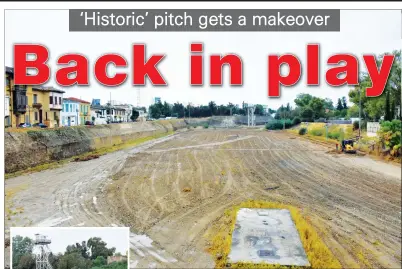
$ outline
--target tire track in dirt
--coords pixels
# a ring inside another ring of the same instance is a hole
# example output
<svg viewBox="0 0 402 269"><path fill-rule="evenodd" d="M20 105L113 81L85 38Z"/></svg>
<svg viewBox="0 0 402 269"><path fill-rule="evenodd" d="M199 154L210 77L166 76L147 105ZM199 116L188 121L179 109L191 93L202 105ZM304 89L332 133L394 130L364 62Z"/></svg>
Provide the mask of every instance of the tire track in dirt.
<svg viewBox="0 0 402 269"><path fill-rule="evenodd" d="M50 183L51 201L61 201L51 205L50 220L58 219L57 225L79 225L84 223L96 226L113 224L119 226L123 223L131 227L131 267L178 267L213 268L213 260L205 251L207 242L204 237L208 229L223 213L226 208L248 199L260 199L288 203L303 208L303 213L308 214L314 225L320 228L324 240L345 266L363 265L355 249L362 249L372 265L378 267L394 267L400 264L400 217L395 213L400 213L400 181L393 179L377 170L370 169L361 158L357 167L344 156L334 157L326 153L329 148L281 133L252 130L206 130L198 129L176 136L159 144L134 150L135 156L124 158L125 154L101 156L102 161L88 161L91 171L101 176L92 177L80 168L84 164L78 164L69 170L57 170L57 177L64 178L68 175L75 178L65 182L53 182L49 175L55 176L55 172L39 174L35 179L43 189ZM143 237L149 236L154 241L149 244L139 239L138 232L144 232ZM108 180L110 171L120 171L112 181ZM49 201L35 199L38 205L47 206ZM373 245L373 239L381 239L381 245ZM17 196L16 201L27 202L23 197ZM183 187L191 187L191 192L183 192ZM84 199L82 205L73 200ZM115 161L116 156L120 158L120 162ZM105 179L101 171L106 171Z"/></svg>

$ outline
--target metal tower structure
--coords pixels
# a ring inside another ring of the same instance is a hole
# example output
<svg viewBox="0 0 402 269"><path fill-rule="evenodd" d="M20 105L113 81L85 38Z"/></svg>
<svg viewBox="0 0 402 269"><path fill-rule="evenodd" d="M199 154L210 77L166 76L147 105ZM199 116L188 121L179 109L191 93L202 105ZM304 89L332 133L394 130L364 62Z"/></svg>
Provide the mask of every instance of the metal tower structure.
<svg viewBox="0 0 402 269"><path fill-rule="evenodd" d="M51 252L49 246L50 243L51 245L51 240L44 235L39 234L35 234L36 237L34 242L36 251L36 269L52 269L52 267L48 259Z"/></svg>
<svg viewBox="0 0 402 269"><path fill-rule="evenodd" d="M248 126L255 126L255 116L254 114L255 110L255 106L251 104L247 104L247 120Z"/></svg>

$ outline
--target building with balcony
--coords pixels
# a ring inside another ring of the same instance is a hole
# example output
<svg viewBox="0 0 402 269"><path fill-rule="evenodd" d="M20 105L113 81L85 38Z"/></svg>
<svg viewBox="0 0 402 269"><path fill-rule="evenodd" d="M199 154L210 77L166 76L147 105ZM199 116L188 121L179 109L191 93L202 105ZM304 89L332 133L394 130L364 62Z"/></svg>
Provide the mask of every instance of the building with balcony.
<svg viewBox="0 0 402 269"><path fill-rule="evenodd" d="M31 87L26 85L14 85L14 69L10 67L6 67L5 74L5 106L6 104L5 111L5 127L16 127L21 123L25 123L25 116L27 103L27 99L26 92L27 94L27 89Z"/></svg>
<svg viewBox="0 0 402 269"><path fill-rule="evenodd" d="M62 108L62 100L64 91L51 87L23 85L14 85L14 69L10 67L6 67L5 78L5 127L16 127L21 123L28 123L32 124L39 123L44 123L50 128L60 126L60 112Z"/></svg>
<svg viewBox="0 0 402 269"><path fill-rule="evenodd" d="M68 97L70 98L66 98L66 100L74 101L79 103L79 124L84 126L87 121L91 121L92 123L91 110L91 103L87 101L78 98L72 97Z"/></svg>
<svg viewBox="0 0 402 269"><path fill-rule="evenodd" d="M64 91L51 87L37 86L33 86L28 89L27 94L28 103L27 108L26 118L29 123L33 124L38 123L42 123L46 124L50 128L58 127L62 126L61 121L61 114L63 99L63 95Z"/></svg>
<svg viewBox="0 0 402 269"><path fill-rule="evenodd" d="M66 98L64 98L63 101L63 107L61 113L61 124L64 126L75 126L80 125L80 102Z"/></svg>
<svg viewBox="0 0 402 269"><path fill-rule="evenodd" d="M127 115L127 108L116 106L110 105L109 103L105 105L93 105L91 106L91 110L92 118L95 118L95 124L116 123L124 122L128 122L129 121L129 117Z"/></svg>

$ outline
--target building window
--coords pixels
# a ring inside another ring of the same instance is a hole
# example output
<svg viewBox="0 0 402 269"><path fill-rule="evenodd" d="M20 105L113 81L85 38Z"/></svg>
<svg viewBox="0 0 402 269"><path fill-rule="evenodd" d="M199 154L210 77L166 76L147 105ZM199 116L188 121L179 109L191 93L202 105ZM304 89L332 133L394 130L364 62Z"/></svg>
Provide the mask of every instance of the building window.
<svg viewBox="0 0 402 269"><path fill-rule="evenodd" d="M53 104L53 96L49 96L49 104Z"/></svg>
<svg viewBox="0 0 402 269"><path fill-rule="evenodd" d="M57 112L54 112L54 120L57 120Z"/></svg>
<svg viewBox="0 0 402 269"><path fill-rule="evenodd" d="M48 120L48 112L46 112L45 115L45 119Z"/></svg>
<svg viewBox="0 0 402 269"><path fill-rule="evenodd" d="M36 104L37 104L37 94L34 94L33 97L33 103Z"/></svg>
<svg viewBox="0 0 402 269"><path fill-rule="evenodd" d="M35 121L38 121L38 112L35 112L34 115Z"/></svg>
<svg viewBox="0 0 402 269"><path fill-rule="evenodd" d="M60 106L62 103L62 99L63 98L59 97L59 102Z"/></svg>
<svg viewBox="0 0 402 269"><path fill-rule="evenodd" d="M54 97L55 105L59 104L57 102L57 97Z"/></svg>

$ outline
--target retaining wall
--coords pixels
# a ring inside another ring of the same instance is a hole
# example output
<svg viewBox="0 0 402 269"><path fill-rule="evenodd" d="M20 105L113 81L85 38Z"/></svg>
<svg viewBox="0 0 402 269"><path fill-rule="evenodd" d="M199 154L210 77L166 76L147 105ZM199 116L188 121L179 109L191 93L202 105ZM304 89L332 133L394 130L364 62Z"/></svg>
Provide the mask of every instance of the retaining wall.
<svg viewBox="0 0 402 269"><path fill-rule="evenodd" d="M120 144L132 140L144 137L166 133L185 127L186 123L182 120L166 120L164 121L127 123L89 126L84 126L66 127L55 129L48 129L9 131L5 131L5 172L10 173L46 163L60 160L101 148Z"/></svg>

